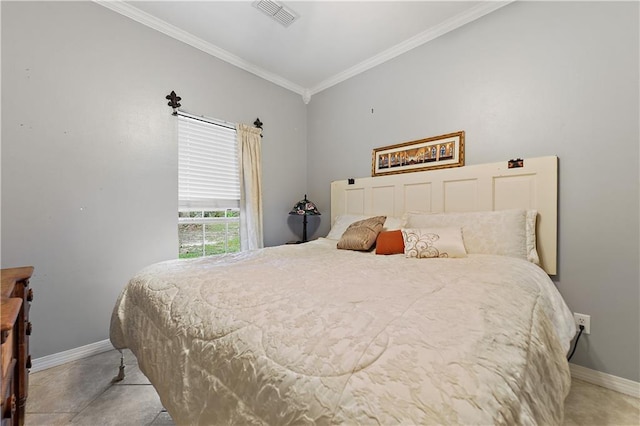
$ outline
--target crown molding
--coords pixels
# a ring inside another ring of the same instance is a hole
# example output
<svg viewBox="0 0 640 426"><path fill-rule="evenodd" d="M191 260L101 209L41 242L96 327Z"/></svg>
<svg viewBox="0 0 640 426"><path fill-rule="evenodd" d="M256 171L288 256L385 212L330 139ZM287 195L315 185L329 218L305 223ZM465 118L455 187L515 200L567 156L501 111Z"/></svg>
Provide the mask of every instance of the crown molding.
<svg viewBox="0 0 640 426"><path fill-rule="evenodd" d="M322 91L394 58L441 36L462 26L486 15L515 1L516 0L508 0L504 1L486 1L435 26L364 61L323 81L316 86L310 89L310 95L318 93Z"/></svg>
<svg viewBox="0 0 640 426"><path fill-rule="evenodd" d="M311 96L396 57L509 4L517 0L493 1L486 1L452 18L366 60L321 82L313 88L306 88L296 84L274 73L270 72L172 25L120 0L93 0L93 2L180 41L284 88L301 95L305 104L310 102Z"/></svg>
<svg viewBox="0 0 640 426"><path fill-rule="evenodd" d="M120 14L171 37L231 64L255 75L298 94L304 96L306 89L278 75L257 66L227 51L203 40L120 0L93 0L93 2Z"/></svg>

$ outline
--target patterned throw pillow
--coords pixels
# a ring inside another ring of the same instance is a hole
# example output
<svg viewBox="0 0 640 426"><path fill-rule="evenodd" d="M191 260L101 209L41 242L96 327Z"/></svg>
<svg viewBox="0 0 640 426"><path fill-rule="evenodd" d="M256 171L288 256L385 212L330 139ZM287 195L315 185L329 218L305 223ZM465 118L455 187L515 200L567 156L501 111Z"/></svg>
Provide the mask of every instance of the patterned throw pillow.
<svg viewBox="0 0 640 426"><path fill-rule="evenodd" d="M406 257L411 258L458 258L467 257L465 247L462 238L461 228L434 228L428 229L414 228L402 229L404 244L404 252Z"/></svg>
<svg viewBox="0 0 640 426"><path fill-rule="evenodd" d="M352 223L343 234L337 244L337 248L340 249L366 251L370 250L375 242L378 235L381 232L386 216L376 216Z"/></svg>

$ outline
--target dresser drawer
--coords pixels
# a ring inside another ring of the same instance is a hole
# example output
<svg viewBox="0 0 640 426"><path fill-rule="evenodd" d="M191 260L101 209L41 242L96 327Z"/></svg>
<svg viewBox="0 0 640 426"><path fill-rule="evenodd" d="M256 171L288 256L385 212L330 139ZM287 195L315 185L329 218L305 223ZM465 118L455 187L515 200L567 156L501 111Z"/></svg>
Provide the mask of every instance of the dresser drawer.
<svg viewBox="0 0 640 426"><path fill-rule="evenodd" d="M16 415L17 405L16 391L17 391L15 379L18 362L19 340L19 319L22 306L22 299L18 298L2 298L0 308L0 371L1 375L0 379L0 417L2 420L2 424L15 424L17 419Z"/></svg>
<svg viewBox="0 0 640 426"><path fill-rule="evenodd" d="M14 426L20 426L24 424L27 397L28 393L28 369L31 363L29 353L29 336L33 330L29 317L30 306L33 299L33 291L29 286L29 280L33 272L33 267L1 269L1 284L0 291L3 307L7 304L17 305L13 322L5 321L5 309L2 310L3 326L3 341L10 344L1 351L2 359L1 365L3 374L1 390L2 404L2 426L6 424ZM11 329L10 339L6 332Z"/></svg>
<svg viewBox="0 0 640 426"><path fill-rule="evenodd" d="M7 376L3 376L2 381L2 397L0 409L2 422L3 426L8 419L10 425L15 416L17 404L17 399L13 389L15 389L14 382L14 378L13 374L15 369L16 360L12 358L7 372Z"/></svg>
<svg viewBox="0 0 640 426"><path fill-rule="evenodd" d="M6 340L2 343L1 348L1 364L2 382L4 386L4 378L9 376L9 374L12 370L12 360L15 364L15 357L16 347L14 341L14 333L13 329L6 332L5 337Z"/></svg>

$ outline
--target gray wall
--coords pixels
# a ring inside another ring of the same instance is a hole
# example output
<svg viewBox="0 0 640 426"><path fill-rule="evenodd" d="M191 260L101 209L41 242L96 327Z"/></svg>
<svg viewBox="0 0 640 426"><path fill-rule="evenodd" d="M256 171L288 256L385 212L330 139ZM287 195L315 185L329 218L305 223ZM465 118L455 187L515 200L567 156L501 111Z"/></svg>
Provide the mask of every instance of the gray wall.
<svg viewBox="0 0 640 426"><path fill-rule="evenodd" d="M319 205L330 205L330 181L370 175L372 148L456 131L466 130L466 163L470 165L519 157L554 155L559 156L559 272L556 283L572 311L592 315L591 335L581 338L573 363L636 381L640 380L639 243L639 12L638 3L597 3L515 2L485 17L314 96L308 107L308 187ZM329 230L329 221L323 221L317 233L322 236Z"/></svg>
<svg viewBox="0 0 640 426"><path fill-rule="evenodd" d="M164 97L173 89L183 98L183 107L191 112L234 122L252 123L257 116L265 123L263 145L264 213L265 245L275 245L297 237L287 225L287 211L306 189L306 110L301 97L91 2L2 2L2 267L35 265L32 352L34 359L108 338L109 318L117 296L131 274L150 263L177 257L177 161L176 122Z"/></svg>

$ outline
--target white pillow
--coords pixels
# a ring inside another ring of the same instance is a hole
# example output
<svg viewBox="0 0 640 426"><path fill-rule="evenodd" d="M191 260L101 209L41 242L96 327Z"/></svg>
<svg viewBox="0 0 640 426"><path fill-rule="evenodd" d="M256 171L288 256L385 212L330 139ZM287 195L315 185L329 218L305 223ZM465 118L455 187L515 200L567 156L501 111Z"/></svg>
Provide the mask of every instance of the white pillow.
<svg viewBox="0 0 640 426"><path fill-rule="evenodd" d="M377 216L372 214L373 215L339 215L336 220L331 229L325 238L336 240L340 240L343 234L352 223ZM383 226L383 231L400 229L403 221L403 218L391 217L387 217Z"/></svg>
<svg viewBox="0 0 640 426"><path fill-rule="evenodd" d="M536 232L537 210L526 210L526 238L527 256L527 260L537 265L540 265L540 260L537 251L536 236Z"/></svg>
<svg viewBox="0 0 640 426"><path fill-rule="evenodd" d="M371 216L353 215L339 215L336 220L326 237L327 239L340 240L342 235L351 224L357 221L366 219Z"/></svg>
<svg viewBox="0 0 640 426"><path fill-rule="evenodd" d="M387 217L384 223L383 227L383 231L400 230L402 227L403 218L393 217Z"/></svg>
<svg viewBox="0 0 640 426"><path fill-rule="evenodd" d="M416 228L410 228L402 229L405 256L409 258L460 258L467 257L460 228L452 227L446 228L432 228L428 229Z"/></svg>
<svg viewBox="0 0 640 426"><path fill-rule="evenodd" d="M427 228L460 227L462 231L462 236L467 254L494 254L515 257L528 260L527 240L526 235L526 210L500 210L498 211L447 213L436 213L408 212L405 216L404 228Z"/></svg>

